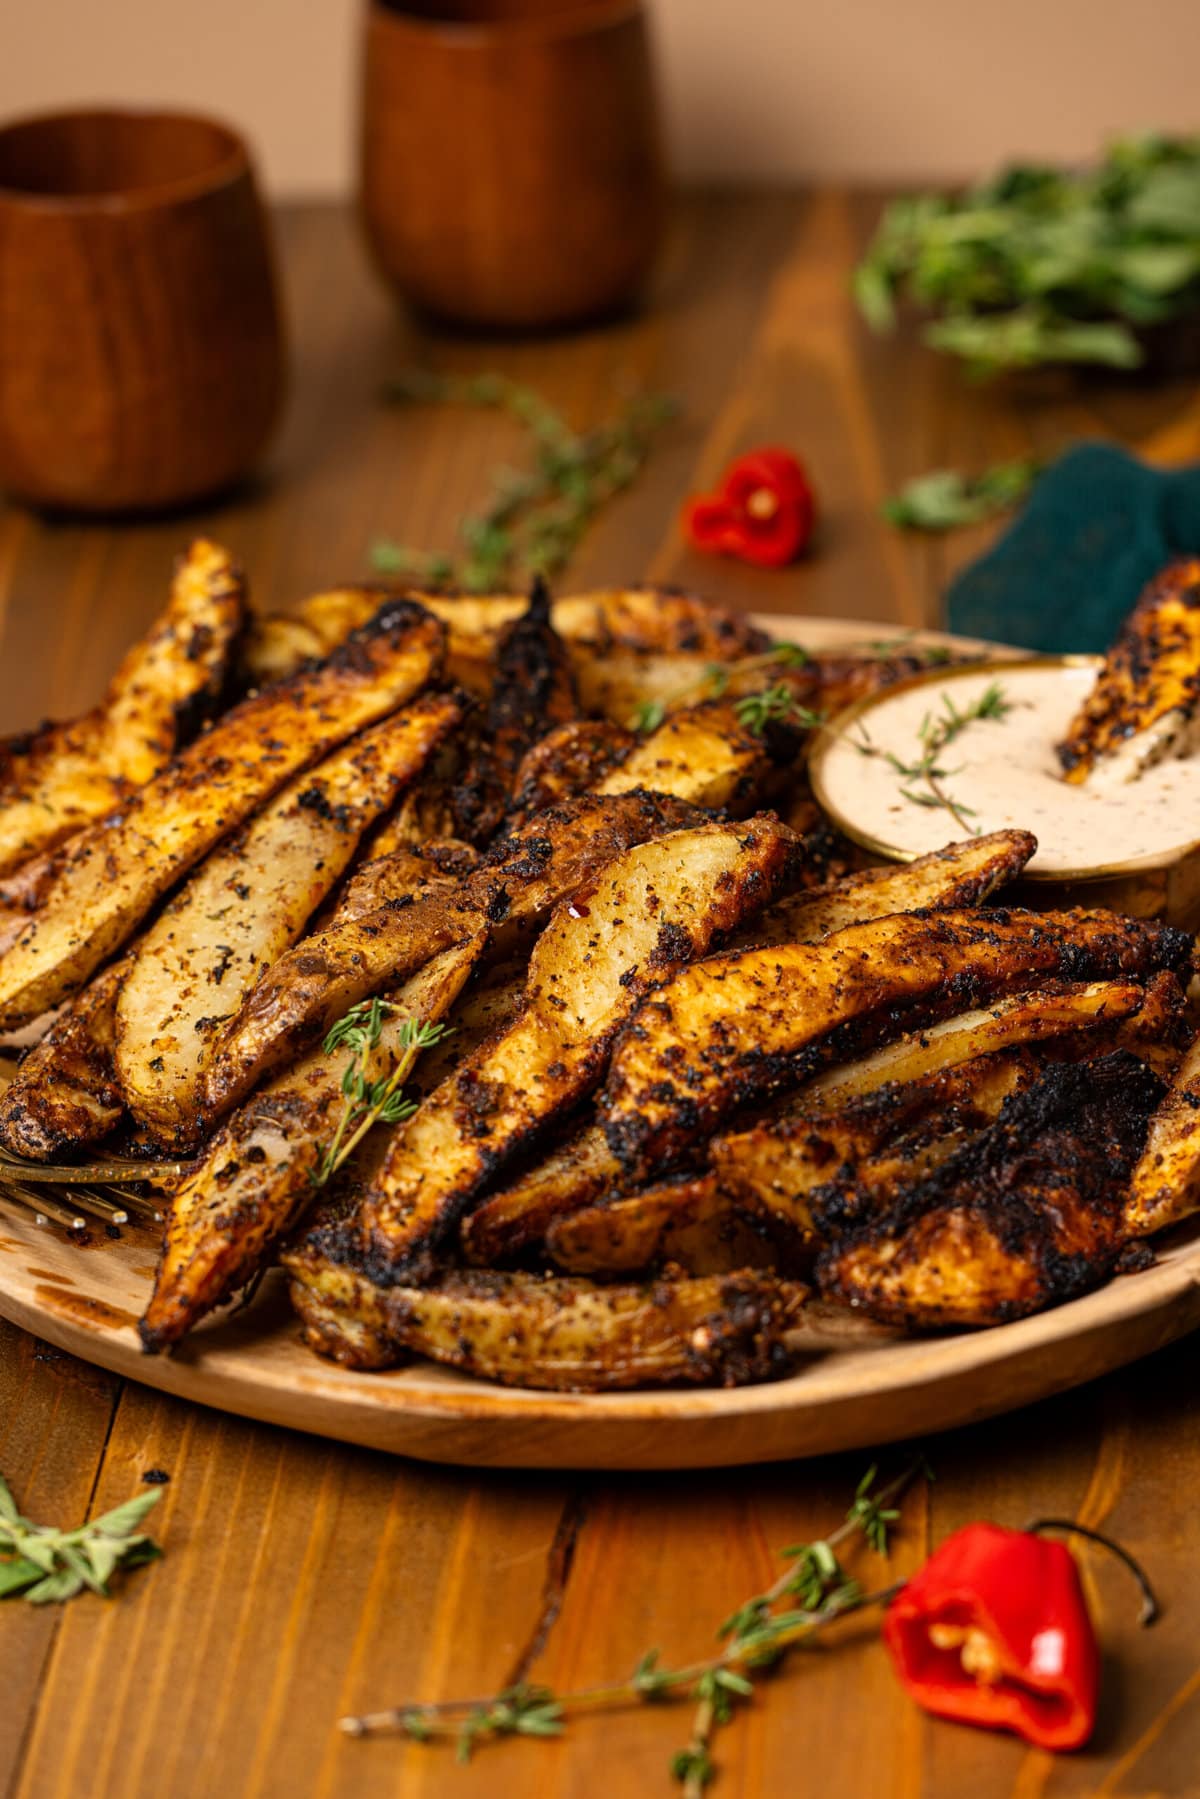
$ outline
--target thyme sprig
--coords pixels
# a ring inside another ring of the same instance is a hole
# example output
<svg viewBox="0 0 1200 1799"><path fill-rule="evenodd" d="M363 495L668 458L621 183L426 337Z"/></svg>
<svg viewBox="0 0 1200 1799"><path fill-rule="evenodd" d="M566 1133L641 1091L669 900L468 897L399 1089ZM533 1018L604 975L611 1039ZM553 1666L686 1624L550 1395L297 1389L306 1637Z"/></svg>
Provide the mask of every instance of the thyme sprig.
<svg viewBox="0 0 1200 1799"><path fill-rule="evenodd" d="M630 720L630 729L642 732L657 729L672 710L685 705L723 697L735 679L778 668L798 668L806 666L811 660L810 654L797 644L779 642L766 652L728 662L711 662L697 675L673 688L661 699L642 702Z"/></svg>
<svg viewBox="0 0 1200 1799"><path fill-rule="evenodd" d="M889 1553L891 1528L900 1514L894 1503L917 1475L933 1478L921 1460L879 1489L876 1467L866 1470L843 1521L825 1538L785 1549L788 1566L764 1592L750 1597L719 1625L716 1633L723 1646L716 1654L675 1668L662 1666L658 1649L647 1650L628 1678L559 1695L546 1686L522 1682L486 1699L414 1704L340 1720L342 1730L354 1736L396 1731L416 1741L448 1740L465 1761L479 1745L511 1735L561 1736L571 1718L589 1713L657 1701L688 1699L696 1705L689 1742L672 1757L671 1772L686 1799L697 1799L716 1774L711 1747L717 1730L729 1722L737 1706L754 1697L756 1677L790 1650L840 1617L888 1602L902 1582L867 1592L846 1569L838 1551L846 1543L858 1537L880 1556Z"/></svg>
<svg viewBox="0 0 1200 1799"><path fill-rule="evenodd" d="M377 997L356 1004L329 1030L322 1046L327 1057L344 1048L351 1052L340 1085L345 1100L331 1141L321 1149L318 1165L311 1178L315 1186L325 1186L375 1123L398 1124L415 1113L417 1102L405 1096L402 1089L419 1054L449 1035L449 1027L403 1015L403 1008ZM389 1043L384 1044L387 1022L390 1017L403 1017L398 1029L388 1032ZM382 1049L385 1059L395 1058L389 1071L375 1073Z"/></svg>
<svg viewBox="0 0 1200 1799"><path fill-rule="evenodd" d="M926 714L918 731L920 752L910 763L873 743L861 719L858 724L859 736L848 739L862 757L883 759L901 778L900 794L911 803L926 808L940 808L948 811L960 828L970 835L979 835L981 827L971 822L975 811L950 795L943 783L959 771L942 766L944 751L972 724L979 721L1001 722L1015 706L1006 696L1001 682L993 680L978 699L961 711L947 692L941 694L942 710L939 714Z"/></svg>
<svg viewBox="0 0 1200 1799"><path fill-rule="evenodd" d="M560 413L535 390L496 372L463 379L414 369L387 387L384 398L403 403L446 403L502 410L530 436L533 462L529 469L500 468L493 477L493 492L484 507L459 521L462 554L428 554L383 538L371 550L372 566L380 573L481 593L524 588L533 577L552 578L565 567L598 510L634 481L647 456L654 435L678 410L675 400L663 395L634 395L610 421L583 433L574 432Z"/></svg>
<svg viewBox="0 0 1200 1799"><path fill-rule="evenodd" d="M0 1476L0 1599L21 1596L33 1605L67 1601L86 1589L107 1597L111 1576L119 1569L131 1569L158 1557L162 1550L137 1528L162 1495L158 1488L136 1495L124 1504L71 1531L36 1524L19 1513L11 1491Z"/></svg>

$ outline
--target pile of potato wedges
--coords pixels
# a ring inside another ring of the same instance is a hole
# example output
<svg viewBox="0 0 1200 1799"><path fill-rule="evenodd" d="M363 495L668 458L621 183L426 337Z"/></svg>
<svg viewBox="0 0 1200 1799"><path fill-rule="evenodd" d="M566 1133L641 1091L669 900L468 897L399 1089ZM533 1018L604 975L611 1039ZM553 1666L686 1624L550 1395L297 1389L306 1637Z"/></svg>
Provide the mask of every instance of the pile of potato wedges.
<svg viewBox="0 0 1200 1799"><path fill-rule="evenodd" d="M179 560L163 617L130 653L94 711L0 746L0 1031L27 1044L0 1101L0 1142L11 1157L80 1166L100 1156L176 1162L159 1266L140 1329L147 1352L163 1352L270 1268L281 1267L308 1344L351 1367L388 1368L415 1354L509 1384L579 1390L763 1380L828 1346L902 1331L992 1325L1062 1302L1145 1262L1147 1237L1200 1207L1200 1048L1187 1010L1193 939L1167 924L1100 911L1011 908L1004 896L1037 847L1021 830L970 838L906 866L869 867L819 813L804 776L813 729L852 700L921 668L922 651L807 655L690 596L651 589L476 598L352 587L315 596L287 617L252 613L242 572L219 546L199 540ZM345 1034L346 1016L373 1022L364 1061ZM337 1159L353 1112L353 1154Z"/></svg>

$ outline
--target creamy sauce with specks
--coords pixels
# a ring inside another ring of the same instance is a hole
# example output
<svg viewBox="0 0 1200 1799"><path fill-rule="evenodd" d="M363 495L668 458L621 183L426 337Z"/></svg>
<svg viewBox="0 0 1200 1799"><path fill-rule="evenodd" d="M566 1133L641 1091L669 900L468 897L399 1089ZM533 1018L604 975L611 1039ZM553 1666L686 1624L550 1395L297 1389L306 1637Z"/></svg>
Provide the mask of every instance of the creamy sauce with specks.
<svg viewBox="0 0 1200 1799"><path fill-rule="evenodd" d="M944 693L964 712L997 680L1012 708L1001 720L973 720L938 758L948 772L940 786L963 808L971 808L967 823L983 832L1016 827L1034 832L1040 845L1029 871L1046 877L1119 865L1160 866L1200 842L1200 755L1162 761L1131 780L1100 763L1083 784L1064 782L1054 750L1095 681L1095 668L1051 666L947 673L944 679L883 698L860 715L873 747L912 765L922 754L918 734L926 714L941 715ZM819 773L819 797L859 832L901 855L922 854L968 834L948 810L915 805L899 792L903 785L924 792L923 782L907 782L880 756L866 757L855 746L863 737L857 721L825 751Z"/></svg>

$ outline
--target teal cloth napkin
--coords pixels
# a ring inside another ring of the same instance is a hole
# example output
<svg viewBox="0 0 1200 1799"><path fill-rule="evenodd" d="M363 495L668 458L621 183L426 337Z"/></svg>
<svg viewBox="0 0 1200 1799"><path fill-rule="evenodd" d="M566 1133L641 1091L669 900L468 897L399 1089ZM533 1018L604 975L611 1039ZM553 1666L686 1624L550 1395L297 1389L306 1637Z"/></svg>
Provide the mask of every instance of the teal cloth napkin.
<svg viewBox="0 0 1200 1799"><path fill-rule="evenodd" d="M1043 652L1102 652L1108 649L1146 582L1176 556L1200 553L1200 464L1177 470L1154 469L1113 445L1087 442L1069 450L1039 476L1024 509L990 551L955 577L946 594L946 627L956 633L1006 642Z"/></svg>

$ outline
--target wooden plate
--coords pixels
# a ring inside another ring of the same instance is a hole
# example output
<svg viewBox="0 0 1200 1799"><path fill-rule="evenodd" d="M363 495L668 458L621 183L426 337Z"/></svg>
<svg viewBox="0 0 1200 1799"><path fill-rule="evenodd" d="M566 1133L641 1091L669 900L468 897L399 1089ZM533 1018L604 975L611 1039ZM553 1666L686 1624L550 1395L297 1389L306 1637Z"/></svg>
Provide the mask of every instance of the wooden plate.
<svg viewBox="0 0 1200 1799"><path fill-rule="evenodd" d="M1158 1264L1037 1317L984 1331L852 1348L810 1359L786 1380L751 1388L576 1396L501 1388L423 1363L381 1374L359 1374L322 1362L302 1347L279 1279L268 1280L247 1310L205 1323L171 1358L142 1356L134 1328L153 1273L157 1233L139 1225L111 1240L100 1226L81 1244L5 1200L0 1200L0 1314L68 1352L170 1393L245 1416L427 1460L487 1466L656 1469L747 1464L868 1446L978 1420L1054 1394L1143 1356L1200 1325L1200 1223L1161 1246ZM817 647L885 637L887 626L852 626L840 621L764 620Z"/></svg>

